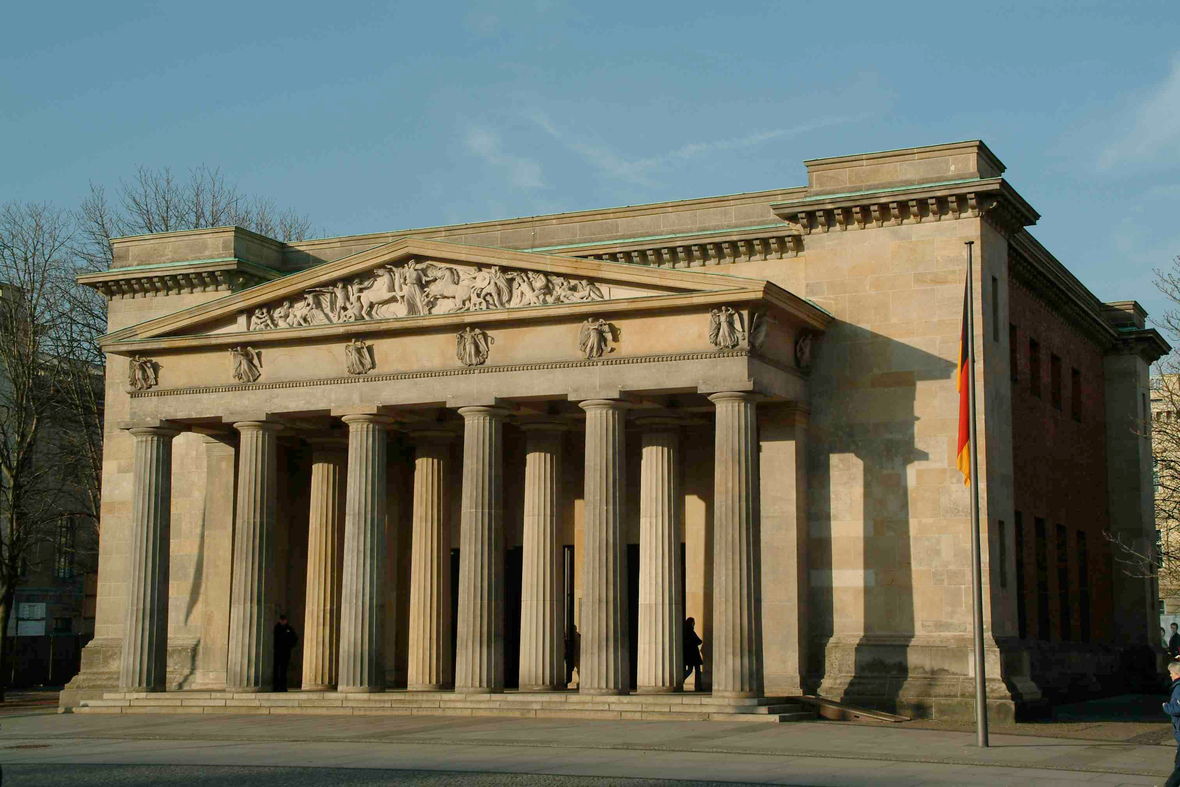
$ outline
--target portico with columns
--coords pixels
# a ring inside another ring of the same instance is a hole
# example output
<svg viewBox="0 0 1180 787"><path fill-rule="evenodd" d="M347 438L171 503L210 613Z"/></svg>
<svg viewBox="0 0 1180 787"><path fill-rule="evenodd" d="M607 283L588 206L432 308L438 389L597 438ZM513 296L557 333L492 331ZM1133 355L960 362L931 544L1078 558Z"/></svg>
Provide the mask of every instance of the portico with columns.
<svg viewBox="0 0 1180 787"><path fill-rule="evenodd" d="M763 697L758 418L796 417L807 410L807 357L799 353L831 320L823 310L768 282L686 271L634 270L625 265L407 240L108 335L105 346L114 363L152 363L159 386L125 391L130 407L115 439L135 440L133 528L118 688L138 693L182 689L266 694L273 687L273 623L285 612L302 638L288 680L307 691L362 695L390 691L478 693L571 691L588 698L682 692L684 617L695 616L709 656L702 686L719 698ZM204 570L206 599L220 599L225 611L203 610L203 631L192 676L169 674L168 544L173 442L189 434L200 438L211 464L232 452L234 472L207 473L204 492L211 530L232 532L232 561ZM708 482L685 471L689 462L711 466ZM289 317L292 302L307 304L301 320ZM387 301L361 301L385 285ZM686 495L713 511L708 521Z"/></svg>

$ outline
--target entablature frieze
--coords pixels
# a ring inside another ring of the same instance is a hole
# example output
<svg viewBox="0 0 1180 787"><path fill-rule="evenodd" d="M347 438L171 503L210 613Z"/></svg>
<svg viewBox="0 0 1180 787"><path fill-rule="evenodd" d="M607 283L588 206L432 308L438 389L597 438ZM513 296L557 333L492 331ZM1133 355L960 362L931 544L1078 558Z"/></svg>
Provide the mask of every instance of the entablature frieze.
<svg viewBox="0 0 1180 787"><path fill-rule="evenodd" d="M821 232L871 229L927 221L957 220L963 218L984 218L1006 236L1010 236L1039 220L1039 215L1002 177L880 189L853 193L821 195L771 204L775 213L804 236L816 231Z"/></svg>
<svg viewBox="0 0 1180 787"><path fill-rule="evenodd" d="M552 250L583 258L662 268L691 268L744 262L791 258L797 256L802 249L799 231L786 225L766 225L735 231L714 231L691 234L568 247L556 247Z"/></svg>

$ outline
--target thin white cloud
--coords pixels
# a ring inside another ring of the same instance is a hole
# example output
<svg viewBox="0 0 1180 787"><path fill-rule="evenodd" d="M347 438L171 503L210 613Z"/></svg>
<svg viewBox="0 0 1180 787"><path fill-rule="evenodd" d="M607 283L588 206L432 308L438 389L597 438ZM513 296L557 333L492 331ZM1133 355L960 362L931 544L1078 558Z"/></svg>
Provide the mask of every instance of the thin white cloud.
<svg viewBox="0 0 1180 787"><path fill-rule="evenodd" d="M1133 126L1122 134L1113 144L1109 145L1100 158L1100 165L1104 168L1110 168L1121 164L1138 163L1155 159L1161 156L1175 157L1180 150L1180 54L1173 57L1169 74L1157 87L1143 97L1136 108L1128 114L1134 117Z"/></svg>
<svg viewBox="0 0 1180 787"><path fill-rule="evenodd" d="M527 113L531 121L569 150L578 155L604 174L641 185L652 185L651 175L670 166L716 153L744 149L775 140L787 138L825 127L862 121L870 117L870 113L822 118L807 123L789 127L756 132L744 136L721 140L688 143L660 155L629 160L606 147L588 143L558 126L542 110L534 108Z"/></svg>
<svg viewBox="0 0 1180 787"><path fill-rule="evenodd" d="M482 158L487 165L503 170L507 173L509 182L514 186L522 188L543 188L542 172L540 164L533 160L508 154L501 150L498 136L493 130L479 126L468 127L465 139L465 145L469 152Z"/></svg>

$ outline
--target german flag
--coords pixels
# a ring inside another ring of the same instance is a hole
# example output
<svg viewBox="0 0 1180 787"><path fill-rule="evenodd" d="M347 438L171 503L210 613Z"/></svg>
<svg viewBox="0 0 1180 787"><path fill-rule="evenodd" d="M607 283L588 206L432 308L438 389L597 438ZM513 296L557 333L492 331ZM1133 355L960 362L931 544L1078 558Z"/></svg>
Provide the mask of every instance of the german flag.
<svg viewBox="0 0 1180 787"><path fill-rule="evenodd" d="M970 484L971 466L970 422L969 381L970 368L969 359L968 311L969 305L967 289L965 284L964 303L958 364L956 372L956 387L959 394L959 420L957 450L957 466L963 475L965 484Z"/></svg>

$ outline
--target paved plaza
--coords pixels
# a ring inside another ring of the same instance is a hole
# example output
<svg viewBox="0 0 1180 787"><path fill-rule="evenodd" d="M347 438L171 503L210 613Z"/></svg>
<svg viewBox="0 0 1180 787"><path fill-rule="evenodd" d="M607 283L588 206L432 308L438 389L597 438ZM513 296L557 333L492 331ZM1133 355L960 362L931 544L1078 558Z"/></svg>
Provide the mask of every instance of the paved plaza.
<svg viewBox="0 0 1180 787"><path fill-rule="evenodd" d="M976 749L972 733L879 725L811 722L771 725L730 722L669 722L403 717L85 716L30 710L0 718L0 757L6 785L303 784L365 785L384 784L558 785L621 784L638 787L649 784L924 785L1150 785L1162 783L1175 752L1171 746L996 734L988 750Z"/></svg>

